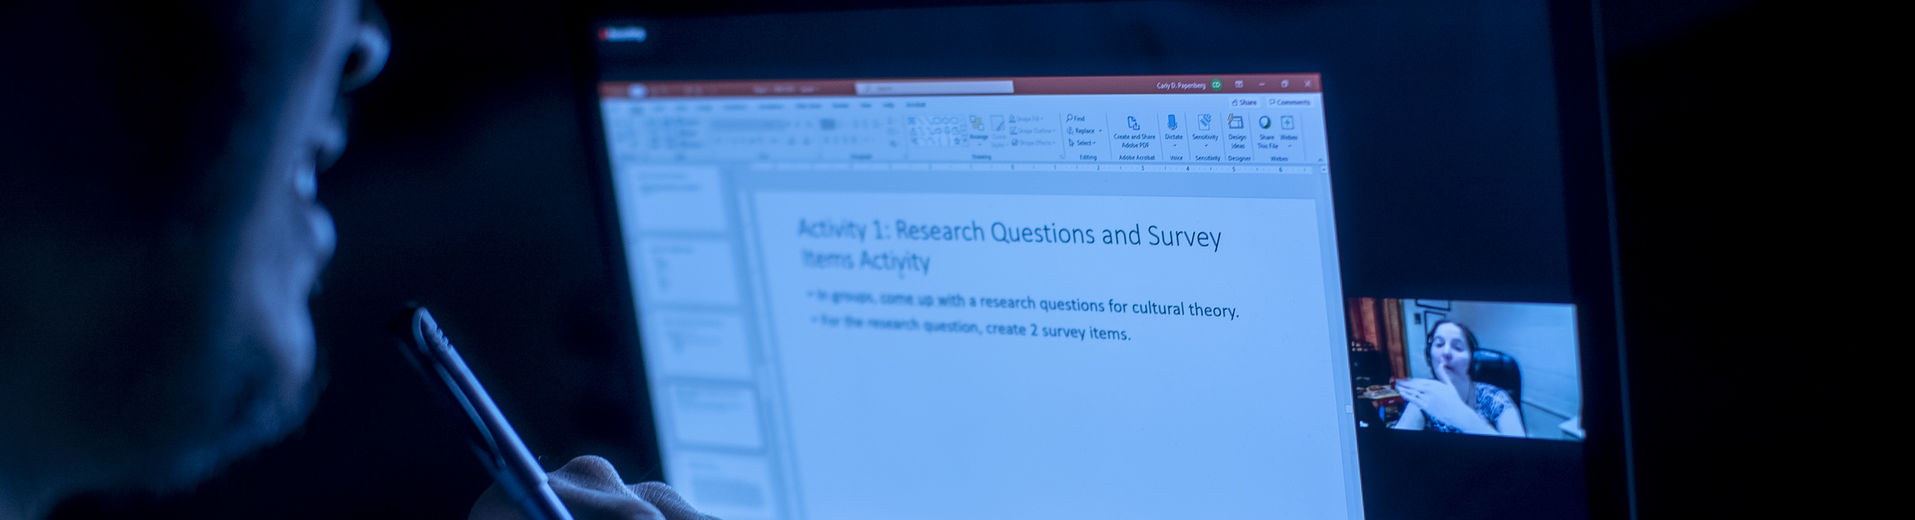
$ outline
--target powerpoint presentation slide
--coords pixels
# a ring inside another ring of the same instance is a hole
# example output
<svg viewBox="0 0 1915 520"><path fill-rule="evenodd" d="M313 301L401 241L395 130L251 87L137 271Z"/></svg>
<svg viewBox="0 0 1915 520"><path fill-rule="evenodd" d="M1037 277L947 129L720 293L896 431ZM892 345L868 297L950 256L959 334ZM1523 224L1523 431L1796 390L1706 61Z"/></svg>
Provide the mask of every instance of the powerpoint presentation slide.
<svg viewBox="0 0 1915 520"><path fill-rule="evenodd" d="M1580 382L1575 307L1569 304L1496 302L1361 297L1346 299L1345 307L1356 421L1359 428L1385 428L1570 441L1582 441Z"/></svg>

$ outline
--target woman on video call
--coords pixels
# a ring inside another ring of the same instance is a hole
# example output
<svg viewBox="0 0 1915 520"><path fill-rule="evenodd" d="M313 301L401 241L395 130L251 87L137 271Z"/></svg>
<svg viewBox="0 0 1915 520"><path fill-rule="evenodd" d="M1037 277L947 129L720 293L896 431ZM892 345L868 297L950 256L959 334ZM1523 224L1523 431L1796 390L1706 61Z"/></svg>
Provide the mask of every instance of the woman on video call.
<svg viewBox="0 0 1915 520"><path fill-rule="evenodd" d="M1525 436L1525 430L1517 408L1506 390L1491 384L1472 381L1471 366L1472 357L1479 346L1472 331L1461 323L1446 320L1437 322L1427 339L1425 355L1435 379L1406 379L1396 383L1396 389L1409 403L1394 428L1412 430L1422 429L1442 432L1492 435Z"/></svg>

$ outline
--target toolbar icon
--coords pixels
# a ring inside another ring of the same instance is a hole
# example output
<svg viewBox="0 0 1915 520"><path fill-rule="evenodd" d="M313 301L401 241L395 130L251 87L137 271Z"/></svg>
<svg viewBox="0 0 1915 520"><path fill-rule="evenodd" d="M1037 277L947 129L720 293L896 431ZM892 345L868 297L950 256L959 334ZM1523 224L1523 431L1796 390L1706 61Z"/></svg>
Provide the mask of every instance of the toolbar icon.
<svg viewBox="0 0 1915 520"><path fill-rule="evenodd" d="M1294 116L1286 115L1281 117L1281 128L1286 130L1295 129L1295 123Z"/></svg>
<svg viewBox="0 0 1915 520"><path fill-rule="evenodd" d="M1244 128L1244 121L1243 116L1236 114L1232 114L1228 116L1227 123L1228 128L1233 129L1240 129Z"/></svg>
<svg viewBox="0 0 1915 520"><path fill-rule="evenodd" d="M1167 115L1167 129L1174 131L1178 129L1178 124L1175 114Z"/></svg>
<svg viewBox="0 0 1915 520"><path fill-rule="evenodd" d="M1199 131L1210 131L1213 119L1212 114L1207 113L1198 115Z"/></svg>
<svg viewBox="0 0 1915 520"><path fill-rule="evenodd" d="M1134 131L1140 131L1141 128L1140 124L1135 116L1127 116L1126 126L1129 130Z"/></svg>
<svg viewBox="0 0 1915 520"><path fill-rule="evenodd" d="M1258 123L1261 129L1269 129L1272 124L1272 120L1269 116L1265 115L1260 117Z"/></svg>

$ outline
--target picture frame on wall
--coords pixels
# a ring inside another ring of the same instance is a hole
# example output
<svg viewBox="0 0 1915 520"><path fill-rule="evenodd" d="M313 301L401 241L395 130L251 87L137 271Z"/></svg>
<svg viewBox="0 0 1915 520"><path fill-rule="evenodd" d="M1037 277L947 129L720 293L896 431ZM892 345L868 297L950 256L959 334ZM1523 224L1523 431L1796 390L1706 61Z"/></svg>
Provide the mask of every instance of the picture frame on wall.
<svg viewBox="0 0 1915 520"><path fill-rule="evenodd" d="M1452 310L1450 300L1440 300L1416 299L1412 302L1417 307L1447 311Z"/></svg>

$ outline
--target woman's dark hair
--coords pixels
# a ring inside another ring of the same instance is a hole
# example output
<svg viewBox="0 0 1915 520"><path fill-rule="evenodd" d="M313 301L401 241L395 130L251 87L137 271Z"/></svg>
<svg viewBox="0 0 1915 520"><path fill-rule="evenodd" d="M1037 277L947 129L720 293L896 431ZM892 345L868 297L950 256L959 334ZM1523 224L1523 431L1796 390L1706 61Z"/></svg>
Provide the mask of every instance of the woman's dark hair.
<svg viewBox="0 0 1915 520"><path fill-rule="evenodd" d="M1433 364L1431 353L1433 346L1434 332L1443 325L1454 325L1461 330L1468 344L1468 349L1473 357L1479 346L1478 340L1469 326L1456 321L1446 319L1438 321L1431 325L1425 339L1425 353L1426 366L1430 367L1433 377L1435 373L1435 368ZM1474 372L1475 364L1473 359L1469 371Z"/></svg>

